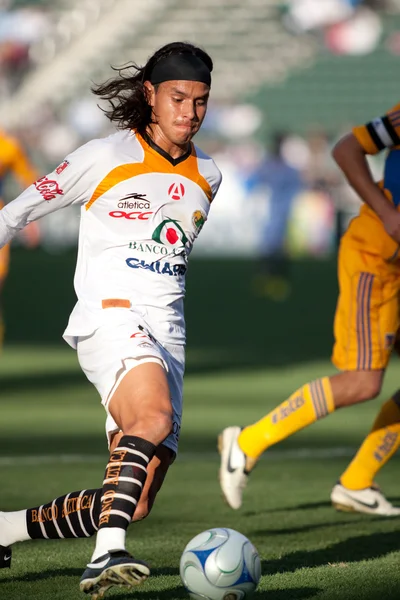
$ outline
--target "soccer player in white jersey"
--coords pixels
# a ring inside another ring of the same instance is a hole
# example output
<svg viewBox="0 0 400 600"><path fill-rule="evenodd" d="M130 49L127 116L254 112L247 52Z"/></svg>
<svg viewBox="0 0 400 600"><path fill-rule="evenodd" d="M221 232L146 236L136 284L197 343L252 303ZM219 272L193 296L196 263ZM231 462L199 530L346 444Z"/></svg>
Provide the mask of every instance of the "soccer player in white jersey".
<svg viewBox="0 0 400 600"><path fill-rule="evenodd" d="M40 179L0 212L0 246L4 245L25 225L47 214L73 204L81 205L81 213L78 257L74 283L78 299L63 337L77 351L80 364L87 377L97 388L107 413L106 428L111 452L102 489L73 492L44 505L23 511L0 513L0 566L10 566L11 543L36 538L48 539L90 536L97 532L95 550L81 579L80 590L99 599L111 585L130 586L142 582L150 574L149 567L126 552L125 537L129 523L147 516L176 452L182 413L182 384L184 368L185 327L183 307L187 261L194 242L205 221L221 180L220 172L211 159L192 144L191 140L200 128L206 113L211 84L212 60L206 52L188 43L175 42L160 48L142 68L134 65L119 71L118 76L93 90L98 96L111 101L107 116L120 127L120 131L104 139L93 140L69 155L55 171Z"/></svg>

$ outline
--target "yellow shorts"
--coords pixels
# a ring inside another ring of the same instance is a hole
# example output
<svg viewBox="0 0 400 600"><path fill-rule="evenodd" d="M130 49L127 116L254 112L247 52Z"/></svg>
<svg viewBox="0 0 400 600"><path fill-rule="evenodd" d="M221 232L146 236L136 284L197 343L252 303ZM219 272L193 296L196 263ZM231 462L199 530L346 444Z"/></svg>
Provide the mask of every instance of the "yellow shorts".
<svg viewBox="0 0 400 600"><path fill-rule="evenodd" d="M339 251L338 264L339 296L335 314L334 329L335 342L332 357L333 364L340 370L377 370L386 369L400 323L399 313L400 277L400 265L388 263L378 256L358 250L344 237Z"/></svg>
<svg viewBox="0 0 400 600"><path fill-rule="evenodd" d="M10 246L8 243L7 245L0 249L0 281L5 279L9 269ZM0 211L2 207L3 209L4 204L0 199Z"/></svg>

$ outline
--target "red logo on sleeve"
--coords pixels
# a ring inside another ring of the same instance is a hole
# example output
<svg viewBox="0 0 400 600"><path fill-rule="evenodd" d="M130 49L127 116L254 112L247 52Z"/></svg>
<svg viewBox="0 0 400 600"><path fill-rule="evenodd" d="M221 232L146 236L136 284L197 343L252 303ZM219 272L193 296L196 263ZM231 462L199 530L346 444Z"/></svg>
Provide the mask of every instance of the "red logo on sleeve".
<svg viewBox="0 0 400 600"><path fill-rule="evenodd" d="M49 179L46 175L36 181L34 184L38 191L46 201L50 201L60 195L63 195L63 191L58 185L57 181Z"/></svg>
<svg viewBox="0 0 400 600"><path fill-rule="evenodd" d="M59 175L68 167L69 163L69 161L68 160L64 160L55 170L55 172Z"/></svg>

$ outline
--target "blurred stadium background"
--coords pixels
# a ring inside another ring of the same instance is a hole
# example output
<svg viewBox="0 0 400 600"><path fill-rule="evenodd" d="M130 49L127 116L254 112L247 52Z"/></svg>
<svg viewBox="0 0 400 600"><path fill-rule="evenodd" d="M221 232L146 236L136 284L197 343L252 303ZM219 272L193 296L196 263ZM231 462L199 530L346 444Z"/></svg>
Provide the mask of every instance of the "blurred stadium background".
<svg viewBox="0 0 400 600"><path fill-rule="evenodd" d="M326 338L320 353L329 352L331 316L335 298L334 253L341 229L360 204L341 177L330 157L331 144L349 127L381 113L398 100L397 70L400 51L400 2L396 0L289 0L203 0L149 0L145 3L133 0L0 0L0 125L19 138L42 174L54 168L66 154L89 139L112 131L89 88L113 75L109 65L120 66L130 61L144 62L153 49L173 39L191 40L205 47L215 59L212 98L208 115L196 142L215 157L225 178L210 218L195 249L189 287L211 279L216 287L213 302L219 302L218 289L232 289L229 296L233 314L255 299L266 318L271 348L288 343L282 324L274 334L280 313L290 314L312 296L323 313L317 327L303 321L304 331L310 327L305 346L318 347L318 334ZM7 317L7 343L27 341L57 342L74 299L70 286L79 220L77 210L70 209L41 220L42 248L30 253L18 247L22 240L15 242L11 274L5 290L5 310ZM189 341L199 342L204 329L189 295ZM18 190L10 178L4 192L5 200L13 198ZM43 306L42 291L46 280L54 283L46 293L51 302ZM310 277L320 283L311 290L303 282ZM378 158L371 166L379 174L382 160ZM31 308L22 312L27 294ZM237 290L231 278L243 280ZM296 316L293 325L301 335ZM210 304L208 314L219 308ZM23 273L28 274L29 290ZM305 312L314 319L315 311ZM281 174L275 177L277 163ZM286 208L276 210L277 203Z"/></svg>

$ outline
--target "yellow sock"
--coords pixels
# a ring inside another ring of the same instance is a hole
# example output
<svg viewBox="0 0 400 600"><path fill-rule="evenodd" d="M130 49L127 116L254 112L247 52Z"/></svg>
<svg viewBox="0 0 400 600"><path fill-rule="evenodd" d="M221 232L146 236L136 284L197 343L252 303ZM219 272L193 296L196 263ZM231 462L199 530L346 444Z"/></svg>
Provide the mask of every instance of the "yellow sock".
<svg viewBox="0 0 400 600"><path fill-rule="evenodd" d="M384 403L375 421L371 431L365 439L356 455L340 479L342 485L351 490L359 490L371 486L377 473L388 461L396 451L400 445L400 394L398 391L391 399Z"/></svg>
<svg viewBox="0 0 400 600"><path fill-rule="evenodd" d="M238 439L239 446L245 454L251 458L256 459L269 447L334 411L334 403L331 386L330 379L326 377L305 385L292 394L289 398L258 422L244 429Z"/></svg>

